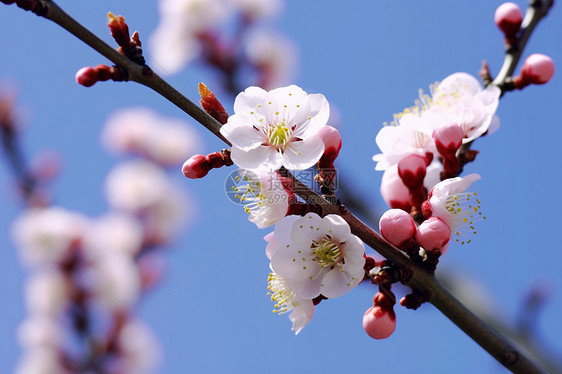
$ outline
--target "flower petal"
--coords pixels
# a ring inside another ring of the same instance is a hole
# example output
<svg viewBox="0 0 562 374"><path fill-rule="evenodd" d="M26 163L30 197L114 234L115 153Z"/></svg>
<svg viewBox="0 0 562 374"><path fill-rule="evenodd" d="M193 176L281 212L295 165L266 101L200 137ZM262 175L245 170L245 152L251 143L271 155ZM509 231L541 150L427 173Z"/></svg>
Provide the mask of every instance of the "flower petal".
<svg viewBox="0 0 562 374"><path fill-rule="evenodd" d="M290 234L291 242L297 245L304 247L310 247L313 241L322 238L325 234L322 223L322 219L317 214L313 213L308 213L307 215L295 221L293 225L292 230Z"/></svg>
<svg viewBox="0 0 562 374"><path fill-rule="evenodd" d="M288 281L291 287L298 297L305 299L312 299L320 295L321 285L324 273L326 272L326 268L320 268L319 266L315 269L316 273L307 278L301 279L291 278L290 277Z"/></svg>
<svg viewBox="0 0 562 374"><path fill-rule="evenodd" d="M291 244L291 233L294 223L298 220L303 218L296 215L289 215L284 218L275 224L275 240L282 244Z"/></svg>
<svg viewBox="0 0 562 374"><path fill-rule="evenodd" d="M314 305L312 300L307 300L303 299L298 301L298 303L293 310L289 316L289 319L293 322L292 329L295 333L297 336L308 323L309 323L313 316L314 312Z"/></svg>
<svg viewBox="0 0 562 374"><path fill-rule="evenodd" d="M227 123L220 128L220 133L235 146L244 150L254 149L265 141L265 137L264 133L253 126L251 118L243 115L234 114L229 118Z"/></svg>
<svg viewBox="0 0 562 374"><path fill-rule="evenodd" d="M330 235L333 239L341 242L346 242L351 235L351 231L349 225L340 215L331 214L324 217L321 223L324 231L326 235Z"/></svg>
<svg viewBox="0 0 562 374"><path fill-rule="evenodd" d="M252 86L247 88L246 90L239 94L237 96L234 103L234 112L237 114L245 114L246 116L250 116L250 113L256 111L258 105L262 104L268 92L259 87Z"/></svg>
<svg viewBox="0 0 562 374"><path fill-rule="evenodd" d="M282 166L282 154L276 151L274 148L261 145L253 149L245 150L233 145L231 149L231 157L234 163L241 168L249 169L252 170L264 168L264 169L277 170Z"/></svg>
<svg viewBox="0 0 562 374"><path fill-rule="evenodd" d="M330 110L329 103L323 94L310 94L306 99L307 101L305 105L307 116L293 117L297 124L294 135L300 137L305 137L314 136L320 129L326 125L330 115ZM303 115L306 111L302 111Z"/></svg>
<svg viewBox="0 0 562 374"><path fill-rule="evenodd" d="M339 297L348 292L352 290L358 283L357 279L352 279L352 277L348 274L340 267L336 266L325 275L322 280L321 284L320 293L325 296L329 298L334 298Z"/></svg>
<svg viewBox="0 0 562 374"><path fill-rule="evenodd" d="M324 142L318 137L310 137L312 138L307 138L301 141L291 142L290 144L283 154L283 164L287 169L296 170L304 170L316 164L320 159L324 151Z"/></svg>

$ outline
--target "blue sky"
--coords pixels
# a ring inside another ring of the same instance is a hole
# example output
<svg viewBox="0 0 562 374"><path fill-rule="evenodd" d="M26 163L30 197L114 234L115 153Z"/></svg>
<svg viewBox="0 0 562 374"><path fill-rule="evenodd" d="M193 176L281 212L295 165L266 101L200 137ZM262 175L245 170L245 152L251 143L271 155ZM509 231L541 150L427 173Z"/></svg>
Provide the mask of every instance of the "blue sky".
<svg viewBox="0 0 562 374"><path fill-rule="evenodd" d="M177 178L194 200L197 217L167 255L167 278L142 301L138 313L151 325L162 344L165 356L160 373L206 372L249 373L288 371L318 373L373 371L391 368L396 373L443 373L506 372L492 358L428 303L416 311L397 308L397 330L388 340L374 341L364 333L360 322L376 290L362 285L346 296L320 304L311 323L295 338L288 318L274 315L266 290L268 267L263 236L271 230L257 230L240 208L225 197L224 182L231 170L219 169L202 180L185 180L178 169ZM378 191L382 173L374 171L373 154L378 152L374 139L383 122L414 102L419 88L428 89L428 85L458 70L476 74L483 58L487 60L493 73L497 73L503 59L503 39L493 22L493 14L500 1L429 1L354 1L351 5L335 0L288 1L283 14L272 23L300 45L301 72L294 82L310 93L323 93L340 116L343 147L336 165L345 175L348 183L373 210L384 207ZM478 235L470 246L453 246L441 261L437 274L463 274L463 284L480 284L480 291L469 291L473 295L487 294L500 318L508 324L515 321L527 290L535 286L549 287L552 295L536 322L538 341L556 352L562 351L559 312L562 308L561 245L559 241L560 186L562 182L559 145L562 129L558 112L562 80L558 72L548 84L506 94L497 111L501 121L500 131L477 141L473 147L481 152L465 173L479 173L483 179L474 185L488 219L480 223ZM105 153L99 143L99 132L110 111L141 104L166 116L183 117L183 113L151 91L132 83L99 83L89 90L74 83L74 74L80 67L108 62L54 24L5 4L0 8L0 81L9 81L18 88L18 103L27 110L28 127L24 133L24 148L31 155L49 147L60 151L65 171L51 188L58 204L96 217L108 209L101 190L105 174L118 159ZM0 372L12 371L19 353L14 337L16 326L24 317L21 289L25 275L7 231L21 208L14 195L7 167L0 165L0 244L2 248L0 295L3 301L0 322ZM94 2L59 1L63 8L106 41L111 41L104 23L107 11L125 15L130 26L146 39L158 23L155 4L125 0L114 2L101 0ZM547 18L540 24L523 54L542 53L562 62L562 12L556 4ZM196 63L173 77L172 83L194 100L200 80L216 87L216 78ZM220 141L201 128L207 154L223 147ZM216 90L228 111L233 98Z"/></svg>

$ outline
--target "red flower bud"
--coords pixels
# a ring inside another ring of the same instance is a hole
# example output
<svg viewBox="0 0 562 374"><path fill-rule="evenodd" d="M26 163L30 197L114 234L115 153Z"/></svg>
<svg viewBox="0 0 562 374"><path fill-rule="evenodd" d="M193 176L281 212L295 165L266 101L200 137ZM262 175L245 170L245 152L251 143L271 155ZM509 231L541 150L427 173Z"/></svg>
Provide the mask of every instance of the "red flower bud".
<svg viewBox="0 0 562 374"><path fill-rule="evenodd" d="M203 109L215 119L222 124L226 124L228 118L228 114L222 105L218 100L212 91L208 89L206 85L200 82L198 88L201 98L200 103Z"/></svg>
<svg viewBox="0 0 562 374"><path fill-rule="evenodd" d="M183 164L182 169L183 174L188 178L193 179L197 179L202 178L208 174L211 169L209 159L207 156L201 155L194 155Z"/></svg>
<svg viewBox="0 0 562 374"><path fill-rule="evenodd" d="M77 72L75 78L77 83L86 87L90 87L94 85L98 80L98 75L96 70L92 67L84 67Z"/></svg>

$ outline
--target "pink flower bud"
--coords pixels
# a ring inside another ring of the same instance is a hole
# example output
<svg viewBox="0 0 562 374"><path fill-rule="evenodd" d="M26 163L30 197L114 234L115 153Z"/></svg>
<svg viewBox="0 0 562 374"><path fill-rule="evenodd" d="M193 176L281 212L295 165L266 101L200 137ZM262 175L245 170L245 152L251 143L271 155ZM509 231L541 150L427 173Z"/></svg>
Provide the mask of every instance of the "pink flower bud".
<svg viewBox="0 0 562 374"><path fill-rule="evenodd" d="M522 13L518 5L512 2L508 2L499 6L496 10L494 17L494 21L498 27L504 34L508 39L515 37L520 28L522 21Z"/></svg>
<svg viewBox="0 0 562 374"><path fill-rule="evenodd" d="M419 245L429 252L434 252L439 250L445 246L449 242L451 235L451 230L447 224L437 217L431 217L419 226L415 235L415 238Z"/></svg>
<svg viewBox="0 0 562 374"><path fill-rule="evenodd" d="M548 82L552 77L554 73L555 69L553 61L550 57L542 54L531 54L525 61L521 70L521 76L524 78L522 79L534 84L543 84Z"/></svg>
<svg viewBox="0 0 562 374"><path fill-rule="evenodd" d="M422 204L422 212L423 216L425 219L429 219L432 215L433 213L430 202L431 195L431 191L427 199Z"/></svg>
<svg viewBox="0 0 562 374"><path fill-rule="evenodd" d="M398 174L397 167L395 166L386 170L383 175L381 182L380 192L385 202L392 208L401 209L407 212L411 211L411 206L409 194L409 189L404 184Z"/></svg>
<svg viewBox="0 0 562 374"><path fill-rule="evenodd" d="M433 138L435 142L438 152L443 156L448 155L452 155L453 157L462 144L462 140L464 136L463 132L460 126L454 123L447 126L436 128L433 132Z"/></svg>
<svg viewBox="0 0 562 374"><path fill-rule="evenodd" d="M410 190L417 189L423 185L424 177L425 179L427 165L426 164L426 160L423 156L412 154L403 158L398 164L398 173L403 182Z"/></svg>
<svg viewBox="0 0 562 374"><path fill-rule="evenodd" d="M390 313L377 306L373 306L366 311L363 318L363 328L369 336L375 339L384 339L389 337L394 331L396 327L396 321L394 313Z"/></svg>
<svg viewBox="0 0 562 374"><path fill-rule="evenodd" d="M90 87L94 85L98 80L98 75L96 70L92 67L84 67L77 72L75 78L77 83L86 87Z"/></svg>
<svg viewBox="0 0 562 374"><path fill-rule="evenodd" d="M197 179L202 178L208 174L211 169L210 162L208 157L203 155L195 155L190 158L183 164L182 171L185 176L191 179Z"/></svg>
<svg viewBox="0 0 562 374"><path fill-rule="evenodd" d="M325 126L318 132L318 136L324 141L325 149L323 158L333 163L337 157L342 146L342 141L341 136L338 130L331 126Z"/></svg>
<svg viewBox="0 0 562 374"><path fill-rule="evenodd" d="M416 233L416 227L414 222L410 215L404 211L399 209L392 209L385 212L380 219L379 226L381 234L388 242L401 249L407 249L412 247L415 243L413 239Z"/></svg>

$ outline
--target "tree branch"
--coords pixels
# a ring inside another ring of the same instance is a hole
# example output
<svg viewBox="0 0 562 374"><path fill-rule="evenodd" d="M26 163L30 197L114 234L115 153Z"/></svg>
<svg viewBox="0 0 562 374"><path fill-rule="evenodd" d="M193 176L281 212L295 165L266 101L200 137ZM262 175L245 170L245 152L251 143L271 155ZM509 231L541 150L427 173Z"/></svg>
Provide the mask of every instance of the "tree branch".
<svg viewBox="0 0 562 374"><path fill-rule="evenodd" d="M333 204L304 185L299 181L293 178L295 182L295 190L301 197L318 205L321 209L322 215L331 214L339 214L348 222L353 233L368 245L395 264L410 270L412 276L403 282L412 288L429 292L430 302L509 370L520 373L545 373L543 369L517 347L502 335L474 315L436 280L433 274L412 262L404 253L388 243L371 228L358 219L342 205ZM34 0L41 4L42 11L37 14L55 22L119 66L127 71L129 79L151 88L173 103L226 143L231 145L219 132L221 124L180 93L147 67L133 62L112 48L73 19L51 0ZM540 18L533 22L529 21L525 29L525 41ZM516 62L520 56L521 51L512 53L511 59ZM505 68L502 74L507 76L509 71ZM14 1L0 0L5 3L13 3ZM20 3L25 1L15 2L21 7Z"/></svg>

